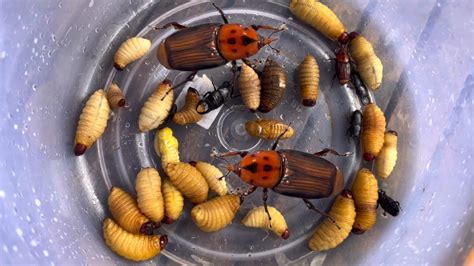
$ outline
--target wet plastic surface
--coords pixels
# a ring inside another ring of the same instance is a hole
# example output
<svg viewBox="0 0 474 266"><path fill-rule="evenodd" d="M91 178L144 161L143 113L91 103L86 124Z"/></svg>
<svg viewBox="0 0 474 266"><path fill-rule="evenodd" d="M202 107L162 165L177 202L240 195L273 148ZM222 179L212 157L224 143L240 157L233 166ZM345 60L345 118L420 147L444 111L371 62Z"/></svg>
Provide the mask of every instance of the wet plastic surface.
<svg viewBox="0 0 474 266"><path fill-rule="evenodd" d="M35 3L26 7L19 3L1 3L0 74L3 95L0 107L4 115L0 120L1 167L0 196L0 263L86 263L90 264L124 262L106 247L102 239L101 220L109 215L106 205L107 192L111 185L121 186L132 193L135 176L141 167L159 166L159 159L153 151L153 133L138 134L137 117L142 104L158 83L166 77L178 81L187 74L167 70L158 64L154 50L159 42L175 30L154 31L147 27L173 21L189 25L220 21L218 14L207 2L166 1L157 3L142 1L111 3L92 1L88 2L63 2ZM348 29L360 31L372 42L384 65L384 79L381 89L374 94L375 100L385 113L389 128L399 132L399 159L393 175L379 185L402 203L403 212L396 218L385 218L379 215L375 228L363 235L353 235L339 247L328 252L316 253L307 251L306 243L320 217L306 209L300 200L270 193L270 203L284 213L291 232L290 240L282 240L263 231L247 229L238 222L254 205L261 205L261 193L256 192L245 202L233 224L221 232L210 234L201 233L189 218L189 205L179 222L161 229L171 239L166 251L153 261L164 263L247 263L383 264L424 263L445 265L460 262L473 244L473 132L472 128L474 73L472 1L409 1L393 2L358 0L326 3L337 13ZM282 142L281 147L314 152L327 147L356 153L348 158L327 157L344 171L347 186L361 164L358 147L346 134L351 111L360 106L351 89L333 84L334 64L331 60L334 45L292 17L287 9L287 1L251 2L218 1L233 23L279 25L286 21L288 30L280 34L275 46L282 54L276 55L269 49L262 50L255 58L264 59L270 55L287 70L288 88L282 105L263 117L279 118L291 123L297 131L295 138ZM72 152L74 132L82 104L93 91L108 84L113 79L126 93L129 107L115 112L102 139L82 157L75 157ZM235 143L225 146L218 136L219 127L225 137L239 132L239 125L221 126L217 121L226 113L235 115L236 110L224 107L208 131L197 125L185 127L172 125L180 141L181 160L209 160L212 149L222 151L239 146ZM301 105L296 91L294 69L309 51L316 57L321 69L321 93L315 108L306 108ZM153 40L154 51L118 74L112 67L113 54L123 40L137 34ZM229 66L203 71L218 84L231 77ZM228 179L233 189L243 185L235 176ZM262 140L254 149L267 149L272 142ZM331 201L327 199L313 202L325 209ZM241 104L240 99L234 99L228 104Z"/></svg>

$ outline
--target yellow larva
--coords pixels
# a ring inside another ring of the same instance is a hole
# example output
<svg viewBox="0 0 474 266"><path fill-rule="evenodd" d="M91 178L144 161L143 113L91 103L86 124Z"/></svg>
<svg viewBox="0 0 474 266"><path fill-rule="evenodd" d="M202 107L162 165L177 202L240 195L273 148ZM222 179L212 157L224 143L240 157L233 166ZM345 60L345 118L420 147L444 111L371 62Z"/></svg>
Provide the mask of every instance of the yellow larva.
<svg viewBox="0 0 474 266"><path fill-rule="evenodd" d="M245 127L246 131L251 135L255 137L262 138L270 140L274 140L280 135L287 129L286 133L282 136L282 139L286 139L291 138L294 134L294 129L291 127L277 120L269 119L258 119L246 122Z"/></svg>
<svg viewBox="0 0 474 266"><path fill-rule="evenodd" d="M372 161L379 153L383 146L384 140L384 134L386 126L386 123L384 115L381 109L376 105L372 103L366 106L363 112L362 126L362 134L361 138L363 154L363 158L367 161Z"/></svg>
<svg viewBox="0 0 474 266"><path fill-rule="evenodd" d="M381 61L375 53L372 45L361 35L356 35L358 36L351 40L349 46L349 50L350 54L356 65L357 70L366 86L373 90L377 90L380 86L382 81L383 73L383 66Z"/></svg>
<svg viewBox="0 0 474 266"><path fill-rule="evenodd" d="M139 37L134 37L124 41L116 52L114 58L114 66L119 70L123 69L129 64L144 56L151 48L151 41L147 39Z"/></svg>
<svg viewBox="0 0 474 266"><path fill-rule="evenodd" d="M147 132L152 129L156 128L162 124L168 116L173 104L174 95L172 90L170 91L171 86L171 82L165 79L155 90L145 103L140 112L139 119L139 130L142 132Z"/></svg>
<svg viewBox="0 0 474 266"><path fill-rule="evenodd" d="M166 244L168 243L168 239L166 235L156 235L150 236L133 234L128 232L115 223L112 219L106 218L103 222L103 236L107 244L114 252L123 257L135 261L142 261L150 259L159 254L161 250L165 248Z"/></svg>
<svg viewBox="0 0 474 266"><path fill-rule="evenodd" d="M208 201L195 206L191 211L191 216L196 225L203 231L208 232L214 232L222 229L232 222L234 218L236 213L240 206L240 197L237 195L226 195L224 196L218 196Z"/></svg>
<svg viewBox="0 0 474 266"><path fill-rule="evenodd" d="M80 115L76 131L75 140L74 152L77 157L85 153L87 149L91 147L95 142L104 133L110 113L110 107L107 100L105 92L101 89L95 92L88 100Z"/></svg>
<svg viewBox="0 0 474 266"><path fill-rule="evenodd" d="M199 171L194 167L188 163L177 162L179 163L169 163L167 166L167 173L172 183L181 193L193 203L199 203L203 202L207 199L209 187L205 179Z"/></svg>
<svg viewBox="0 0 474 266"><path fill-rule="evenodd" d="M165 215L163 222L167 224L171 224L179 218L182 212L184 204L184 199L181 193L168 179L165 179L162 184L162 191L164 199Z"/></svg>
<svg viewBox="0 0 474 266"><path fill-rule="evenodd" d="M153 168L143 168L138 174L136 178L135 188L137 192L137 200L139 209L151 220L155 222L161 222L164 216L164 202L161 190L161 178L157 170Z"/></svg>
<svg viewBox="0 0 474 266"><path fill-rule="evenodd" d="M173 135L173 131L168 127L158 130L155 136L154 143L154 149L158 156L160 156L162 168L166 171L166 166L167 168L168 163L175 163L180 161L179 152L179 144L177 139Z"/></svg>
<svg viewBox="0 0 474 266"><path fill-rule="evenodd" d="M241 70L239 78L239 88L244 105L253 112L256 112L260 104L261 87L259 78L256 72L252 68L248 66L244 63L242 63Z"/></svg>
<svg viewBox="0 0 474 266"><path fill-rule="evenodd" d="M302 100L303 105L309 107L316 105L318 95L319 87L319 78L320 76L319 71L319 67L316 60L312 55L308 54L298 68L298 77L299 81Z"/></svg>
<svg viewBox="0 0 474 266"><path fill-rule="evenodd" d="M190 87L187 92L185 99L185 104L182 109L175 114L173 118L173 122L180 125L185 125L195 123L202 119L202 115L197 112L198 105L200 98L198 91L194 88ZM202 112L205 110L200 110L198 111ZM200 105L199 108L203 108Z"/></svg>
<svg viewBox="0 0 474 266"><path fill-rule="evenodd" d="M331 249L337 246L341 243L348 237L354 223L356 214L355 209L354 202L352 198L352 193L345 189L336 199L330 210L329 215L336 221L337 225L327 218L319 225L309 242L309 248L314 251L321 251Z"/></svg>
<svg viewBox="0 0 474 266"><path fill-rule="evenodd" d="M270 221L266 212L265 211L264 206L260 206L253 209L247 213L247 215L243 219L241 223L248 227L261 228L270 230L280 237L284 239L289 239L289 234L288 227L285 220L284 216L274 207L268 206L268 211L271 217L271 221Z"/></svg>
<svg viewBox="0 0 474 266"><path fill-rule="evenodd" d="M375 177L369 169L363 168L358 173L352 185L351 192L352 190L355 205L356 209L356 218L352 230L354 233L361 234L368 230L372 228L376 221L376 211L378 196L378 186L377 181Z"/></svg>
<svg viewBox="0 0 474 266"><path fill-rule="evenodd" d="M107 99L109 103L109 105L113 108L117 108L125 106L126 103L124 95L122 91L118 86L117 84L112 84L110 87L108 92L107 93Z"/></svg>
<svg viewBox="0 0 474 266"><path fill-rule="evenodd" d="M203 175L206 180L208 184L210 189L217 193L220 196L226 195L228 190L227 185L225 179L223 178L222 177L224 176L222 172L216 167L211 164L205 162L199 161L198 161L195 166L198 171ZM222 178L221 180L218 179Z"/></svg>
<svg viewBox="0 0 474 266"><path fill-rule="evenodd" d="M384 179L388 177L391 173L396 165L397 157L397 132L393 131L389 131L385 133L384 140L384 144L379 154L376 158L375 166L378 176Z"/></svg>
<svg viewBox="0 0 474 266"><path fill-rule="evenodd" d="M138 234L142 228L143 225L149 222L149 220L146 216L141 213L134 198L129 194L123 190L117 187L112 187L108 199L108 206L111 213L113 217L121 227L122 227L127 231L134 234Z"/></svg>
<svg viewBox="0 0 474 266"><path fill-rule="evenodd" d="M339 19L333 11L323 4L317 1L311 0L292 0L289 8L292 13L299 19L307 24L311 25L314 28L333 41L337 40L342 33L346 32L345 28Z"/></svg>

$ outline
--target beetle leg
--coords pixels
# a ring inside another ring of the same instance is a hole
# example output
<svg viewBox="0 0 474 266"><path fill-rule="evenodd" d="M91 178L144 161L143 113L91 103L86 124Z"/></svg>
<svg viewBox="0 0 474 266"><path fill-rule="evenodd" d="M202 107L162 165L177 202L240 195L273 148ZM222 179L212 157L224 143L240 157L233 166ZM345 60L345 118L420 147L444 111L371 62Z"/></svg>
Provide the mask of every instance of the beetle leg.
<svg viewBox="0 0 474 266"><path fill-rule="evenodd" d="M188 82L191 82L194 78L198 72L199 71L194 71L182 82L177 84L169 89L162 98L161 100L164 100L169 93L176 88L182 85L183 85Z"/></svg>
<svg viewBox="0 0 474 266"><path fill-rule="evenodd" d="M267 214L270 224L270 228L272 228L271 221L272 219L270 214L268 210L267 202L268 198L268 190L269 189L265 188L263 190L263 202L265 211Z"/></svg>
<svg viewBox="0 0 474 266"><path fill-rule="evenodd" d="M244 196L245 197L253 193L258 188L257 186L253 186L249 188L247 188L247 190L245 192L240 195L240 203L242 204L244 200Z"/></svg>
<svg viewBox="0 0 474 266"><path fill-rule="evenodd" d="M341 154L334 150L329 148L326 148L321 151L314 153L314 155L321 156L325 156L329 153L330 153L337 156L345 157L353 154L351 153L353 152L349 152L343 153Z"/></svg>
<svg viewBox="0 0 474 266"><path fill-rule="evenodd" d="M225 15L222 9L218 7L215 3L211 1L210 3L215 7L220 14L225 24L229 24L228 20Z"/></svg>
<svg viewBox="0 0 474 266"><path fill-rule="evenodd" d="M335 220L328 214L323 211L322 211L317 208L307 199L303 199L305 198L301 199L303 200L305 204L308 209L313 210L319 213L319 214L328 218L336 225L338 229L341 229Z"/></svg>
<svg viewBox="0 0 474 266"><path fill-rule="evenodd" d="M249 153L245 151L244 152L240 151L231 151L233 152L228 152L216 154L213 154L214 157L225 157L239 155L242 157L244 157Z"/></svg>
<svg viewBox="0 0 474 266"><path fill-rule="evenodd" d="M251 26L254 30L258 31L259 29L272 30L275 32L279 32L284 30L284 29L280 27L281 28L276 28L271 26L265 25L251 25Z"/></svg>
<svg viewBox="0 0 474 266"><path fill-rule="evenodd" d="M286 129L279 135L275 141L272 146L272 149L270 150L276 150L277 147L279 142L285 133L289 130L290 126L292 123L290 122Z"/></svg>
<svg viewBox="0 0 474 266"><path fill-rule="evenodd" d="M160 27L152 27L156 30L165 29L171 27L173 27L178 30L187 28L187 26L180 24L176 22L171 22L169 23L168 23Z"/></svg>

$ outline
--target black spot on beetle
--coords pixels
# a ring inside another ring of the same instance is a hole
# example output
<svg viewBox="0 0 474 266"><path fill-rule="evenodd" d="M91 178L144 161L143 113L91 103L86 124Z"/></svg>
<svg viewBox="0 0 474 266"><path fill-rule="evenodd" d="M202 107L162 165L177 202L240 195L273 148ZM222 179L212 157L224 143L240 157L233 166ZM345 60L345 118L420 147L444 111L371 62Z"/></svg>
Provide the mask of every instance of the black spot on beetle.
<svg viewBox="0 0 474 266"><path fill-rule="evenodd" d="M249 183L253 185L254 184L254 180L252 178L251 180L250 178Z"/></svg>
<svg viewBox="0 0 474 266"><path fill-rule="evenodd" d="M255 163L252 163L248 165L243 167L243 169L245 169L253 173L256 173L257 171L257 167L258 167L257 163L253 162Z"/></svg>
<svg viewBox="0 0 474 266"><path fill-rule="evenodd" d="M232 49L233 54L234 53L237 53L239 51L236 49Z"/></svg>
<svg viewBox="0 0 474 266"><path fill-rule="evenodd" d="M263 160L268 161L269 161L269 157L268 156L264 156L263 159Z"/></svg>
<svg viewBox="0 0 474 266"><path fill-rule="evenodd" d="M231 34L235 34L237 31L234 29L230 31Z"/></svg>
<svg viewBox="0 0 474 266"><path fill-rule="evenodd" d="M230 44L235 45L237 43L236 38L232 37L230 38L228 38L227 42Z"/></svg>
<svg viewBox="0 0 474 266"><path fill-rule="evenodd" d="M264 165L263 169L266 173L267 172L271 171L273 167L270 165L266 164L267 165Z"/></svg>
<svg viewBox="0 0 474 266"><path fill-rule="evenodd" d="M247 58L248 57L250 56L250 53L248 52L245 53Z"/></svg>
<svg viewBox="0 0 474 266"><path fill-rule="evenodd" d="M263 176L262 179L264 180L266 180L270 177L266 176Z"/></svg>
<svg viewBox="0 0 474 266"><path fill-rule="evenodd" d="M257 40L251 38L245 35L243 35L242 38L242 45L245 46L246 46L252 43L257 42Z"/></svg>
<svg viewBox="0 0 474 266"><path fill-rule="evenodd" d="M247 31L250 29L248 27L243 27L245 28L242 30Z"/></svg>

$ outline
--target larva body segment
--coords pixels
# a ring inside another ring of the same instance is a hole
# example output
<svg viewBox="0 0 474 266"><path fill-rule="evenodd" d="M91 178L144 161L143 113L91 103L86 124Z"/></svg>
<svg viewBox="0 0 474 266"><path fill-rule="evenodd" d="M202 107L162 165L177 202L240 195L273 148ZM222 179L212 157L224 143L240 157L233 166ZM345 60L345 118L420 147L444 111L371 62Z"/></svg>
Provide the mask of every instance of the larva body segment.
<svg viewBox="0 0 474 266"><path fill-rule="evenodd" d="M270 230L280 237L284 239L289 239L289 234L288 227L284 217L276 208L267 205L268 211L272 219L270 221L266 212L265 211L264 206L259 206L261 207L256 207L248 212L246 216L242 220L242 224L248 227L261 228Z"/></svg>
<svg viewBox="0 0 474 266"><path fill-rule="evenodd" d="M173 132L168 126L158 131L155 136L154 143L154 149L158 156L160 156L162 168L166 171L166 166L167 168L168 163L175 163L180 161L179 152L179 143L177 139L173 136Z"/></svg>
<svg viewBox="0 0 474 266"><path fill-rule="evenodd" d="M133 37L123 42L115 54L114 59L114 65L118 70L122 70L129 64L144 56L151 48L151 41L147 39L139 37Z"/></svg>
<svg viewBox="0 0 474 266"><path fill-rule="evenodd" d="M345 28L339 19L333 11L323 4L317 1L311 0L292 0L289 8L292 13L299 19L307 24L311 25L314 28L330 39L336 41L342 33L346 32Z"/></svg>
<svg viewBox="0 0 474 266"><path fill-rule="evenodd" d="M194 167L187 163L177 162L179 163L169 163L167 166L167 173L173 185L187 198L193 203L197 204L203 202L207 199L209 187L205 179L199 171Z"/></svg>
<svg viewBox="0 0 474 266"><path fill-rule="evenodd" d="M227 195L223 196L218 196L208 201L195 206L191 211L191 216L196 225L204 232L214 232L219 230L225 227L231 223L236 213L240 206L240 197L237 195Z"/></svg>
<svg viewBox="0 0 474 266"><path fill-rule="evenodd" d="M181 193L168 179L165 179L162 184L162 191L164 199L165 214L164 223L170 224L177 220L180 216L182 212L184 204L184 199Z"/></svg>
<svg viewBox="0 0 474 266"><path fill-rule="evenodd" d="M282 100L285 93L286 87L286 74L284 69L276 62L270 59L267 59L265 66L263 70L261 88L261 96L260 105L258 109L260 112L265 113L269 112L275 108L276 106L280 104Z"/></svg>
<svg viewBox="0 0 474 266"><path fill-rule="evenodd" d="M382 81L383 75L383 66L381 61L377 55L376 55L372 45L362 36L357 34L357 36L350 41L349 46L349 50L350 54L356 65L358 71L363 81L369 88L373 90L377 90L380 86Z"/></svg>
<svg viewBox="0 0 474 266"><path fill-rule="evenodd" d="M125 97L122 91L118 86L118 85L114 83L109 87L109 91L107 93L107 99L111 108L116 109L114 108L124 107L126 102L125 99Z"/></svg>
<svg viewBox="0 0 474 266"><path fill-rule="evenodd" d="M253 112L256 112L260 104L261 88L260 81L258 76L256 72L250 67L244 63L242 63L241 70L239 78L239 88L244 105Z"/></svg>
<svg viewBox="0 0 474 266"><path fill-rule="evenodd" d="M384 143L382 149L376 159L375 165L378 176L384 179L388 177L391 173L396 165L397 157L397 138L398 140L397 132L393 131L389 131L385 133L384 139Z"/></svg>
<svg viewBox="0 0 474 266"><path fill-rule="evenodd" d="M353 233L361 234L373 227L376 221L376 212L378 196L378 186L376 178L370 170L363 168L358 173L352 185L351 192L352 190L355 205L356 209L356 216L352 231Z"/></svg>
<svg viewBox="0 0 474 266"><path fill-rule="evenodd" d="M202 119L202 115L198 113L198 111L202 112L204 111L202 106L199 106L199 110L197 111L200 98L198 91L194 88L190 87L187 92L185 99L185 104L182 109L175 114L173 118L173 122L180 125L185 125L195 123Z"/></svg>
<svg viewBox="0 0 474 266"><path fill-rule="evenodd" d="M110 113L110 108L104 90L100 89L95 92L91 95L81 113L76 130L74 152L77 157L85 153L85 151L93 145L97 139L99 139L105 130Z"/></svg>
<svg viewBox="0 0 474 266"><path fill-rule="evenodd" d="M164 249L168 241L167 235L156 235L150 236L133 234L128 232L122 228L111 219L107 217L103 222L103 236L107 244L114 252L123 257L135 261L142 261L150 259L159 254L162 249Z"/></svg>
<svg viewBox="0 0 474 266"><path fill-rule="evenodd" d="M155 90L145 103L140 112L139 119L139 130L142 132L147 132L161 125L165 121L169 114L173 104L173 100L174 96L173 90L170 91L171 87L171 83L167 80L164 80Z"/></svg>
<svg viewBox="0 0 474 266"><path fill-rule="evenodd" d="M203 175L206 180L208 184L210 189L217 193L220 196L227 194L228 188L227 189L227 184L224 178L221 177L223 177L224 176L222 172L216 167L211 164L205 162L199 161L198 161L195 166L198 171ZM223 178L221 180L218 179Z"/></svg>
<svg viewBox="0 0 474 266"><path fill-rule="evenodd" d="M271 119L258 119L246 122L245 127L246 131L251 135L255 137L262 138L270 140L274 140L287 129L286 133L282 137L282 139L286 139L291 138L294 134L294 129L291 127L277 120Z"/></svg>
<svg viewBox="0 0 474 266"><path fill-rule="evenodd" d="M372 161L379 153L383 146L384 140L384 134L386 126L386 123L384 115L381 109L375 104L371 103L365 107L363 113L362 126L362 136L361 138L363 154L363 158L368 161Z"/></svg>
<svg viewBox="0 0 474 266"><path fill-rule="evenodd" d="M139 234L141 229L143 225L149 222L149 220L146 216L141 213L134 198L129 194L123 190L117 187L112 187L109 194L108 201L108 206L113 218L117 221L117 223L127 231L134 234Z"/></svg>
<svg viewBox="0 0 474 266"><path fill-rule="evenodd" d="M329 214L336 222L340 227L340 229L327 217L317 228L309 242L309 248L314 251L321 251L331 249L337 246L341 243L348 237L354 223L356 215L354 203L351 192L345 189L336 199L330 210Z"/></svg>
<svg viewBox="0 0 474 266"><path fill-rule="evenodd" d="M164 215L164 202L161 190L161 178L157 170L153 168L143 168L138 174L136 178L135 188L137 192L137 201L139 209L151 220L155 222L162 222Z"/></svg>
<svg viewBox="0 0 474 266"><path fill-rule="evenodd" d="M300 89L302 100L303 105L309 107L316 105L319 89L319 77L320 79L319 67L316 60L312 55L308 54L298 68L298 77L300 85Z"/></svg>

